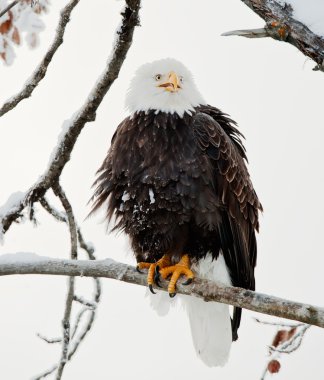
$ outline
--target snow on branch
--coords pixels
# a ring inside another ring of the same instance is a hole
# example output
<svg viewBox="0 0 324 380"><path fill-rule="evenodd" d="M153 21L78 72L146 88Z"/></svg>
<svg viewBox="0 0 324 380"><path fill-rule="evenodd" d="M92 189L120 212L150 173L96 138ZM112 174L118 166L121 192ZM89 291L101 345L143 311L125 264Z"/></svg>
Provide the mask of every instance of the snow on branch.
<svg viewBox="0 0 324 380"><path fill-rule="evenodd" d="M324 328L324 308L292 301L236 287L228 287L221 284L196 278L192 284L185 286L179 283L177 289L179 294L189 295L204 299L206 301L214 301L232 305L261 313L297 321ZM0 257L0 276L19 274L39 274L72 276L101 277L113 279L139 285L146 286L146 275L137 272L134 267L109 259L92 261L93 260L66 260L50 258L35 255L30 258L30 253L25 260L22 254L18 257L13 254ZM162 290L167 291L167 281L161 280Z"/></svg>
<svg viewBox="0 0 324 380"><path fill-rule="evenodd" d="M62 9L54 40L40 63L29 79L28 79L23 88L20 92L6 101L0 109L0 117L6 113L14 108L21 101L26 98L30 97L32 93L39 83L45 76L49 65L51 62L54 55L60 46L63 42L64 33L65 33L66 26L70 20L70 16L72 11L79 2L81 0L72 0Z"/></svg>
<svg viewBox="0 0 324 380"><path fill-rule="evenodd" d="M99 79L94 86L82 107L74 114L70 120L66 121L57 145L51 157L48 168L40 178L25 194L17 203L0 216L0 234L5 232L10 228L11 224L19 219L23 210L28 206L40 200L44 195L58 180L66 164L69 160L73 149L78 137L86 123L95 120L97 110L112 84L118 76L122 65L125 59L132 42L133 34L135 27L139 25L139 18L140 0L126 0L126 5L122 13L122 21L120 26L117 31L117 36L112 53L104 71Z"/></svg>
<svg viewBox="0 0 324 380"><path fill-rule="evenodd" d="M92 327L101 295L101 286L99 278L93 278L95 290L91 301L75 294L75 284L74 277L69 277L68 290L65 303L65 310L62 322L63 334L62 338L49 339L38 334L39 337L48 343L62 343L62 354L59 362L34 378L34 380L39 380L44 378L56 371L56 380L61 380L64 368L67 362L71 360L74 354ZM41 204L47 212L53 216L57 220L65 223L69 226L71 245L70 258L75 261L78 257L78 246L85 251L90 260L95 260L94 251L92 244L85 242L80 229L76 223L72 207L62 187L57 182L53 187L56 196L58 196L65 211L65 212L58 211L49 203L45 197L39 200ZM83 306L78 313L73 326L70 322L73 300ZM81 321L87 313L88 318L80 330ZM36 257L32 255L32 260ZM17 257L22 258L21 254Z"/></svg>
<svg viewBox="0 0 324 380"><path fill-rule="evenodd" d="M56 376L56 380L60 380L62 376L65 366L68 360L68 355L70 342L71 338L70 327L70 321L73 301L75 296L75 279L71 276L68 283L68 290L66 298L65 309L63 318L62 323L63 332L62 343L62 352L60 361L58 367ZM69 227L71 247L70 256L71 260L77 260L78 256L78 242L77 227L71 204L70 203L64 191L58 182L53 189L54 189L55 195L59 197L66 214L66 221Z"/></svg>
<svg viewBox="0 0 324 380"><path fill-rule="evenodd" d="M288 42L293 45L305 55L317 63L315 71L320 70L324 71L324 37L317 34L309 29L306 24L296 19L293 6L287 2L279 0L240 0L266 21L266 26L260 29L240 30L224 33L225 36L236 35L251 38L271 37L277 40ZM305 8L310 5L305 2Z"/></svg>

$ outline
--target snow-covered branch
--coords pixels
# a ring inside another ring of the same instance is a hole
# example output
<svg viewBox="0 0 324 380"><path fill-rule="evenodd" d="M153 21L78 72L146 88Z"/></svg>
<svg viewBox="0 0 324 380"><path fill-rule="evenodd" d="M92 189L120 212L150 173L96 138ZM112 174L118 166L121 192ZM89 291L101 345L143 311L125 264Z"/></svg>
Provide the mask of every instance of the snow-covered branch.
<svg viewBox="0 0 324 380"><path fill-rule="evenodd" d="M324 38L310 30L308 26L295 18L293 6L287 2L279 0L240 0L266 21L266 25L263 29L237 30L232 32L224 33L224 35L237 35L250 38L271 37L277 40L288 42L298 48L302 53L316 62L317 64L314 70L320 70L324 71ZM310 5L305 2L305 8Z"/></svg>
<svg viewBox="0 0 324 380"><path fill-rule="evenodd" d="M34 380L39 380L48 376L56 370L56 379L59 380L62 378L63 371L66 364L72 357L87 334L91 329L94 321L98 305L101 295L101 286L99 278L93 278L95 285L95 291L92 300L87 300L82 297L75 295L75 284L74 277L69 277L68 290L66 299L64 316L62 321L63 331L63 337L58 339L48 339L39 334L39 337L48 343L62 343L62 353L59 363L34 378ZM47 212L53 216L56 220L68 224L70 232L71 246L70 256L72 260L78 259L78 246L85 251L90 260L95 260L94 249L90 243L85 242L80 229L76 223L72 207L64 191L58 183L53 186L55 194L60 200L65 211L64 213L56 209L49 203L45 197L39 200L41 204ZM78 313L75 321L72 327L70 321L73 301L74 301L84 306ZM86 314L88 314L87 320L78 336L75 335L78 332L81 321Z"/></svg>
<svg viewBox="0 0 324 380"><path fill-rule="evenodd" d="M71 335L70 322L73 301L75 296L75 279L71 276L68 283L68 290L66 298L64 315L62 322L63 333L62 342L62 353L56 376L56 380L61 380L65 365L67 362ZM70 203L64 191L58 182L54 187L54 192L59 198L65 211L67 223L69 227L71 247L70 256L71 260L77 260L78 256L78 243L77 228L73 211Z"/></svg>
<svg viewBox="0 0 324 380"><path fill-rule="evenodd" d="M0 117L15 107L24 99L30 97L32 93L39 83L45 76L49 65L51 62L54 55L60 46L63 42L64 33L65 33L66 26L70 20L70 16L72 11L79 2L81 0L72 0L62 9L54 40L40 63L29 79L27 81L21 91L4 103L0 110Z"/></svg>
<svg viewBox="0 0 324 380"><path fill-rule="evenodd" d="M197 278L192 284L186 286L178 284L178 293L195 296L203 299L206 301L214 301L228 304L244 308L261 313L275 316L297 321L324 328L324 308L292 301L236 287L228 287L205 280L201 280ZM114 279L138 285L146 286L146 275L137 272L134 267L124 264L116 262L110 259L93 261L91 260L68 260L54 259L35 255L24 259L24 254L17 257L13 255L0 256L0 276L19 274L39 274L73 276L100 277ZM161 281L162 290L167 291L167 281Z"/></svg>
<svg viewBox="0 0 324 380"><path fill-rule="evenodd" d="M78 137L86 123L95 120L97 110L112 84L118 76L122 65L125 59L132 42L133 33L136 26L140 24L138 15L140 7L140 0L126 0L126 5L122 13L122 22L117 32L117 38L110 58L103 73L92 89L87 99L81 108L73 115L71 119L65 122L63 131L58 143L51 157L48 168L40 178L19 200L16 204L12 205L0 217L0 232L4 233L10 228L11 224L19 218L25 207L38 201L43 197L47 190L53 186L58 180L66 164L69 160L73 149Z"/></svg>

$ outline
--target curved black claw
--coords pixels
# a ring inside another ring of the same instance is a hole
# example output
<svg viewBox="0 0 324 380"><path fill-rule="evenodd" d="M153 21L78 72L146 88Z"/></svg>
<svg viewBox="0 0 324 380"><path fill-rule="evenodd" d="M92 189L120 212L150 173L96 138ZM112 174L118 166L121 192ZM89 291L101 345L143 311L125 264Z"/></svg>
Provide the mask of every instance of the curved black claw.
<svg viewBox="0 0 324 380"><path fill-rule="evenodd" d="M193 281L193 279L192 278L188 278L184 283L181 284L184 285L188 285L192 283Z"/></svg>
<svg viewBox="0 0 324 380"><path fill-rule="evenodd" d="M159 287L161 288L162 287L160 283L160 274L159 272L160 268L158 265L155 267L154 280L155 284Z"/></svg>
<svg viewBox="0 0 324 380"><path fill-rule="evenodd" d="M136 270L137 272L142 274L144 272L140 271L138 264L136 267Z"/></svg>
<svg viewBox="0 0 324 380"><path fill-rule="evenodd" d="M170 298L174 298L176 295L176 293L169 293Z"/></svg>
<svg viewBox="0 0 324 380"><path fill-rule="evenodd" d="M152 294L156 294L156 292L154 292L153 287L152 283L151 285L150 283L149 288Z"/></svg>

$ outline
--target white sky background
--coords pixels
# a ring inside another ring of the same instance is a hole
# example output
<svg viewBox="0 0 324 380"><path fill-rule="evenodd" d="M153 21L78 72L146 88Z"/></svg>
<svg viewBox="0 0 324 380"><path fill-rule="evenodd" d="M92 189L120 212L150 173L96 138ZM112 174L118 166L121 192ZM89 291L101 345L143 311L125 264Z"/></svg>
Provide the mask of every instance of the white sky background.
<svg viewBox="0 0 324 380"><path fill-rule="evenodd" d="M324 275L323 230L324 205L321 201L324 192L323 151L323 98L324 74L310 70L314 65L292 46L269 39L255 40L219 36L225 31L263 26L263 21L238 0L216 1L144 0L141 12L141 28L136 29L133 44L119 76L99 109L96 121L85 126L61 178L62 184L73 204L77 218L80 223L89 211L86 204L92 193L90 188L96 171L104 157L117 124L125 117L124 97L134 70L144 62L169 56L179 59L191 69L201 92L207 101L229 113L238 123L247 140L245 144L250 162L249 169L256 189L265 209L258 238L259 254L256 276L258 291L323 306ZM257 314L244 311L238 342L233 344L229 363L223 368L209 369L195 356L186 315L182 309L174 308L167 317L159 318L149 307L144 288L110 280L103 280L103 295L95 325L73 360L65 369L64 379L126 379L139 377L143 380L186 379L259 379L266 361L267 347L270 343L275 329L257 324L251 318ZM103 68L110 51L123 1L80 1L74 12L66 33L65 42L56 54L45 79L31 97L1 119L0 162L1 173L0 206L14 191L26 191L44 171L63 124L80 107ZM46 344L35 336L37 331L51 338L60 336L66 289L66 279L40 276L0 278L0 379L28 379L57 362L61 353L59 346ZM0 249L1 253L29 251L44 255L63 258L69 256L69 238L66 226L57 223L38 207L40 226L36 229L29 223L13 225L5 237L5 243ZM47 28L41 35L41 46L32 51L24 47L16 50L17 58L11 67L0 66L0 104L19 90L43 55L53 37L59 12L66 2L59 0L53 2L49 13L44 19ZM306 379L311 372L312 380L323 379L323 330L314 327L308 332L300 351L282 359L282 368L276 379ZM111 257L115 260L135 264L123 235L107 235L98 215L82 224L85 239L95 243L97 258ZM93 291L90 279L77 279L78 294L87 295Z"/></svg>

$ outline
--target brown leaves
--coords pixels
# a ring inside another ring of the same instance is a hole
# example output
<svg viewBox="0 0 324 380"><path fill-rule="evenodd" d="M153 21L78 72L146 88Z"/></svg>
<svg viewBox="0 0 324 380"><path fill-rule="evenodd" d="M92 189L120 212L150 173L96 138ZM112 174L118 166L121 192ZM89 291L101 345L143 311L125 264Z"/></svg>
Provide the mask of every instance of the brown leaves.
<svg viewBox="0 0 324 380"><path fill-rule="evenodd" d="M14 27L12 35L12 39L15 44L20 45L21 41L20 35L17 27Z"/></svg>
<svg viewBox="0 0 324 380"><path fill-rule="evenodd" d="M304 336L306 332L311 326L311 325L301 323L299 324L290 324L284 323L284 324L269 322L261 321L258 319L255 320L258 322L267 325L277 326L283 327L276 332L276 333L269 348L269 358L264 371L262 378L262 380L266 378L267 373L275 374L279 372L281 368L281 364L279 360L282 354L290 354L294 352L299 348L303 341Z"/></svg>
<svg viewBox="0 0 324 380"><path fill-rule="evenodd" d="M34 4L32 0L22 0L1 17L0 26L0 57L6 64L10 65L13 61L15 54L14 55L13 45L20 45L22 41L22 34L25 33L28 45L32 48L37 45L38 37L38 33L44 28L42 21L39 20L37 15L46 12L48 9L48 0L43 0ZM4 1L3 4L3 8L7 5Z"/></svg>
<svg viewBox="0 0 324 380"><path fill-rule="evenodd" d="M269 372L269 373L274 374L274 373L278 373L281 367L281 365L279 361L274 359L272 360L268 363L268 364L267 368Z"/></svg>
<svg viewBox="0 0 324 380"><path fill-rule="evenodd" d="M12 23L13 17L13 15L11 11L8 12L8 17L5 21L0 24L0 34L7 34L10 30L12 27L13 21Z"/></svg>
<svg viewBox="0 0 324 380"><path fill-rule="evenodd" d="M294 336L297 331L297 327L293 326L288 330L284 329L278 330L276 334L273 339L270 352L270 355L273 350L273 348L276 348L283 345L285 342L289 342ZM280 362L276 359L273 359L269 361L267 368L268 372L272 374L277 373L280 371L281 366Z"/></svg>
<svg viewBox="0 0 324 380"><path fill-rule="evenodd" d="M273 340L272 345L273 347L277 347L283 343L291 339L296 332L296 327L293 327L289 330L278 330L278 331Z"/></svg>

